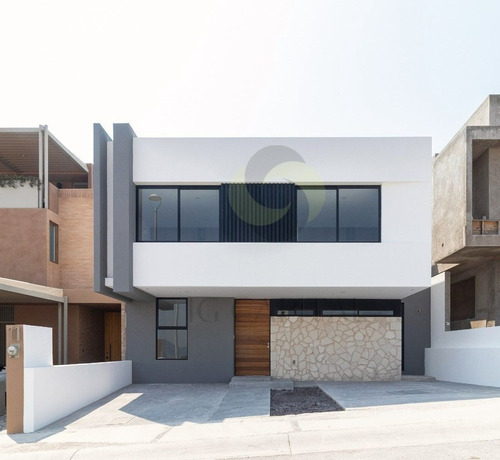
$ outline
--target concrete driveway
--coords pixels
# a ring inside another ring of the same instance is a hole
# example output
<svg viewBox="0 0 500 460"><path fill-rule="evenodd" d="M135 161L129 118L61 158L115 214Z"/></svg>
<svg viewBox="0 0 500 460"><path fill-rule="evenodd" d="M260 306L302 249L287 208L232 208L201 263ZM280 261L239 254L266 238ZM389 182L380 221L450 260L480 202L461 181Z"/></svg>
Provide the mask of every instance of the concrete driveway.
<svg viewBox="0 0 500 460"><path fill-rule="evenodd" d="M151 459L180 459L287 458L310 459L351 458L419 458L500 458L500 389L440 382L403 382L390 383L344 383L324 382L319 385L345 407L347 411L276 417L269 417L269 386L260 384L234 387L222 384L206 385L133 385L83 409L36 433L9 436L0 431L0 458L73 459L133 459L147 457Z"/></svg>

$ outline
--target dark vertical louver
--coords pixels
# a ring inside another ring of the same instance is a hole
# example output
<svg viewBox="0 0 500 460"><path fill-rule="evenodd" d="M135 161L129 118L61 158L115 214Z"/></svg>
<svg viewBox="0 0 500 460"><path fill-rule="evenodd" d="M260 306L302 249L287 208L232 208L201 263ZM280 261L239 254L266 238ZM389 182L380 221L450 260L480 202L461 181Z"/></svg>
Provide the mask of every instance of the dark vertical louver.
<svg viewBox="0 0 500 460"><path fill-rule="evenodd" d="M221 241L230 242L288 242L296 240L296 209L295 184L222 184L220 191L221 228Z"/></svg>

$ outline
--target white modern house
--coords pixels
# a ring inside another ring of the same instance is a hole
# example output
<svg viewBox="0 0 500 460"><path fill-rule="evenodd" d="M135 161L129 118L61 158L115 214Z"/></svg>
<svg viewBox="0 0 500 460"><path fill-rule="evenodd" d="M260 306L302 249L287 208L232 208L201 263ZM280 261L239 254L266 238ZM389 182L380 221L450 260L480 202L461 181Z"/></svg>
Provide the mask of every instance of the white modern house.
<svg viewBox="0 0 500 460"><path fill-rule="evenodd" d="M431 147L430 138L138 138L128 124L115 124L112 139L99 124L94 126L95 170L94 185L95 227L95 290L127 302L127 359L132 359L134 382L226 382L236 375L263 375L300 380L399 380L402 373L423 366L425 344L412 339L429 335L429 323L422 306L410 300L430 286L431 222Z"/></svg>

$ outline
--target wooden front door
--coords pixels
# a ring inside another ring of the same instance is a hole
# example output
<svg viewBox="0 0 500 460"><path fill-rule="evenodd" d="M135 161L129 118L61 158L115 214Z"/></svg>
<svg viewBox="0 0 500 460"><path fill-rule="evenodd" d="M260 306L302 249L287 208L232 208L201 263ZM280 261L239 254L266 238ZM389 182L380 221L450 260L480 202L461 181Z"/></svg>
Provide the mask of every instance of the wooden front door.
<svg viewBox="0 0 500 460"><path fill-rule="evenodd" d="M105 361L117 361L121 360L121 312L105 312Z"/></svg>
<svg viewBox="0 0 500 460"><path fill-rule="evenodd" d="M235 307L235 376L263 375L270 375L270 352L269 348L270 340L270 304L269 300L236 300Z"/></svg>

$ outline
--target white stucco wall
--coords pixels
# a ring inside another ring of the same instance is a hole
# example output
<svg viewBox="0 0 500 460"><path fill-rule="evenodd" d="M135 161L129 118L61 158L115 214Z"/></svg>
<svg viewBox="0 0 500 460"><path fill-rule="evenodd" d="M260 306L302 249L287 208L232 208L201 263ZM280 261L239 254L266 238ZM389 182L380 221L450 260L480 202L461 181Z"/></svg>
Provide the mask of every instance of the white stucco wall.
<svg viewBox="0 0 500 460"><path fill-rule="evenodd" d="M28 368L52 366L53 362L52 332L52 328L26 325L23 325L24 358L24 367Z"/></svg>
<svg viewBox="0 0 500 460"><path fill-rule="evenodd" d="M492 327L453 331L445 331L446 281L446 272L432 278L431 297L431 348L426 349L425 358L425 373L439 380L500 387L500 327Z"/></svg>
<svg viewBox="0 0 500 460"><path fill-rule="evenodd" d="M431 151L429 138L302 138L272 139L266 138L236 139L147 139L135 138L134 143L134 181L137 185L192 184L218 184L235 180L256 152L271 145L286 146L301 155L308 168L290 173L295 184L381 184L381 243L134 243L133 263L134 286L157 296L199 296L272 297L295 296L368 298L372 297L403 298L429 286L430 282ZM262 177L255 177L255 181L263 181Z"/></svg>
<svg viewBox="0 0 500 460"><path fill-rule="evenodd" d="M134 243L134 285L157 296L189 296L270 298L287 296L303 297L370 298L403 298L429 286L429 271L428 258L421 255L429 250L427 244L384 243L380 244L296 243L176 243L172 244L150 243ZM402 255L413 263L404 263Z"/></svg>
<svg viewBox="0 0 500 460"><path fill-rule="evenodd" d="M133 180L137 185L196 184L218 184L226 182L232 182L256 152L270 146L284 146L297 152L311 169L317 172L321 181L332 184L349 183L367 183L428 181L430 177L431 151L431 138L394 137L392 138L134 138L134 153ZM263 177L255 176L249 179L260 183Z"/></svg>
<svg viewBox="0 0 500 460"><path fill-rule="evenodd" d="M24 368L24 432L28 433L38 430L59 419L126 386L131 384L132 374L132 361L109 362L42 367Z"/></svg>
<svg viewBox="0 0 500 460"><path fill-rule="evenodd" d="M38 187L31 187L28 183L23 186L17 186L16 188L8 187L0 187L0 208L38 208Z"/></svg>
<svg viewBox="0 0 500 460"><path fill-rule="evenodd" d="M24 361L24 433L35 431L101 398L132 383L132 368L131 361L121 361L70 365L52 366L52 328L23 325Z"/></svg>

